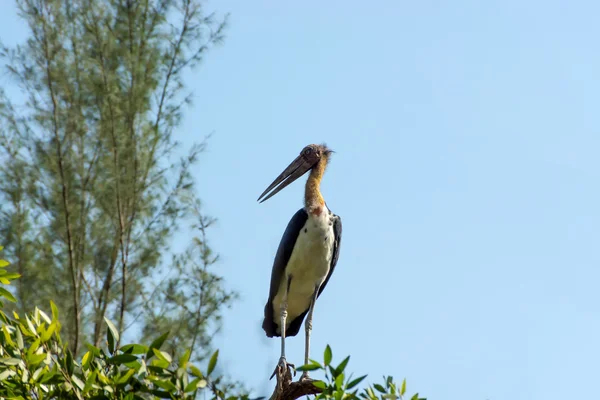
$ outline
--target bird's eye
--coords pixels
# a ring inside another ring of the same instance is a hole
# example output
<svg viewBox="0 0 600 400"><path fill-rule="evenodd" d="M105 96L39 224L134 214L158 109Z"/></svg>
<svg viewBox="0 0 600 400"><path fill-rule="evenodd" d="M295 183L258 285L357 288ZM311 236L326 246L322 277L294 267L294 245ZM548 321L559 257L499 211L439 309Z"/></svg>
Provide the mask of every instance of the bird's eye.
<svg viewBox="0 0 600 400"><path fill-rule="evenodd" d="M304 154L306 155L310 155L312 152L312 148L307 148L304 150Z"/></svg>

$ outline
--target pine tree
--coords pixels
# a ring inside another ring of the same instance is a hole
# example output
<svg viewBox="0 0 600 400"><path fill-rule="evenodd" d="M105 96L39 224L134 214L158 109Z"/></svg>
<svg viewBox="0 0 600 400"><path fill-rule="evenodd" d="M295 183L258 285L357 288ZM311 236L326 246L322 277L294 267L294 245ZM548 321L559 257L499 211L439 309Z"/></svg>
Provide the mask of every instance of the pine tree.
<svg viewBox="0 0 600 400"><path fill-rule="evenodd" d="M209 343L210 331L217 328L221 309L236 296L225 289L214 269L216 260L205 240L206 229L212 219L202 214L191 169L207 143L196 144L185 157L177 159L177 143L173 137L191 97L184 86L183 74L199 63L210 48L222 41L225 20L208 13L200 0L16 0L19 15L27 24L30 36L24 45L11 48L2 45L1 54L12 81L26 96L25 104L15 104L3 90L0 94L0 200L0 240L21 275L15 291L23 310L54 300L62 311L63 334L75 354L86 340L98 346L105 336L105 316L115 321L120 332L136 325L142 332L154 334L156 325L176 327L170 343ZM192 227L199 235L182 255L173 255L168 251L174 233L192 219L199 221ZM169 277L159 282L153 280L159 266L169 271ZM196 346L198 359L208 353Z"/></svg>

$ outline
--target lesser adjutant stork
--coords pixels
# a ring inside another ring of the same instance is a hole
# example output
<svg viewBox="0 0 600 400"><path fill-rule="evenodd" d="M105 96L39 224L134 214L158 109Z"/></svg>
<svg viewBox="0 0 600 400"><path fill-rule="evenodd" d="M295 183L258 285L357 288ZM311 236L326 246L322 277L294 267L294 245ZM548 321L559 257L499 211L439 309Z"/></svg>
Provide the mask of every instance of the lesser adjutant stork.
<svg viewBox="0 0 600 400"><path fill-rule="evenodd" d="M316 300L321 294L330 278L338 260L342 230L341 218L329 210L320 191L320 184L332 151L324 145L311 144L305 147L300 154L269 186L258 199L261 204L310 170L305 189L304 206L295 213L288 224L278 248L272 269L269 295L264 310L264 320L262 326L268 337L281 337L281 356L277 365L284 369L293 364L287 363L285 356L285 338L297 334L306 315L304 364L308 364L313 312ZM301 380L308 378L308 372L303 372ZM264 196L273 189L269 196Z"/></svg>

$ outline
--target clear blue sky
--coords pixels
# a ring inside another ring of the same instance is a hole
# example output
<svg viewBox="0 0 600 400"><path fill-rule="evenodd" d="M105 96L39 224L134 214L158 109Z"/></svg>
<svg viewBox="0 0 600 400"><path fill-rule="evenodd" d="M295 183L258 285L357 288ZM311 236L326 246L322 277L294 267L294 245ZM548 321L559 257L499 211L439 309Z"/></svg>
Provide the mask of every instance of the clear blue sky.
<svg viewBox="0 0 600 400"><path fill-rule="evenodd" d="M433 399L454 400L587 398L597 393L600 326L599 255L600 197L600 54L598 50L600 4L592 1L317 1L293 2L213 0L209 7L232 14L225 44L211 53L189 82L197 95L178 137L190 142L214 130L209 149L196 172L207 211L220 219L210 236L229 285L243 296L225 316L223 333L218 339L224 368L261 394L269 394L273 383L266 380L278 359L279 341L265 337L260 327L274 253L290 216L302 205L303 182L296 183L264 204L257 204L256 197L306 144L325 141L337 151L321 187L330 208L343 218L344 232L339 266L316 306L312 356L319 359L326 344L331 343L336 360L351 353L350 369L378 381L384 373L407 379L409 389ZM13 40L24 30L9 11L0 14L0 38ZM303 358L303 336L289 339L288 360L300 364Z"/></svg>

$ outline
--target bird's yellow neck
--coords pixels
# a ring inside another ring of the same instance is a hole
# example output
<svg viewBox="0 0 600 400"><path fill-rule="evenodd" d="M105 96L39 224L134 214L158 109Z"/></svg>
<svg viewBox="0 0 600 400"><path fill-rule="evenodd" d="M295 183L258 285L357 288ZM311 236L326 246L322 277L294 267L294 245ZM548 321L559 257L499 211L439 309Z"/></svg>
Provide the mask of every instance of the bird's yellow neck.
<svg viewBox="0 0 600 400"><path fill-rule="evenodd" d="M321 214L325 202L320 191L320 184L326 168L328 160L327 156L324 155L311 171L306 183L305 192L305 206L308 212L317 216Z"/></svg>

